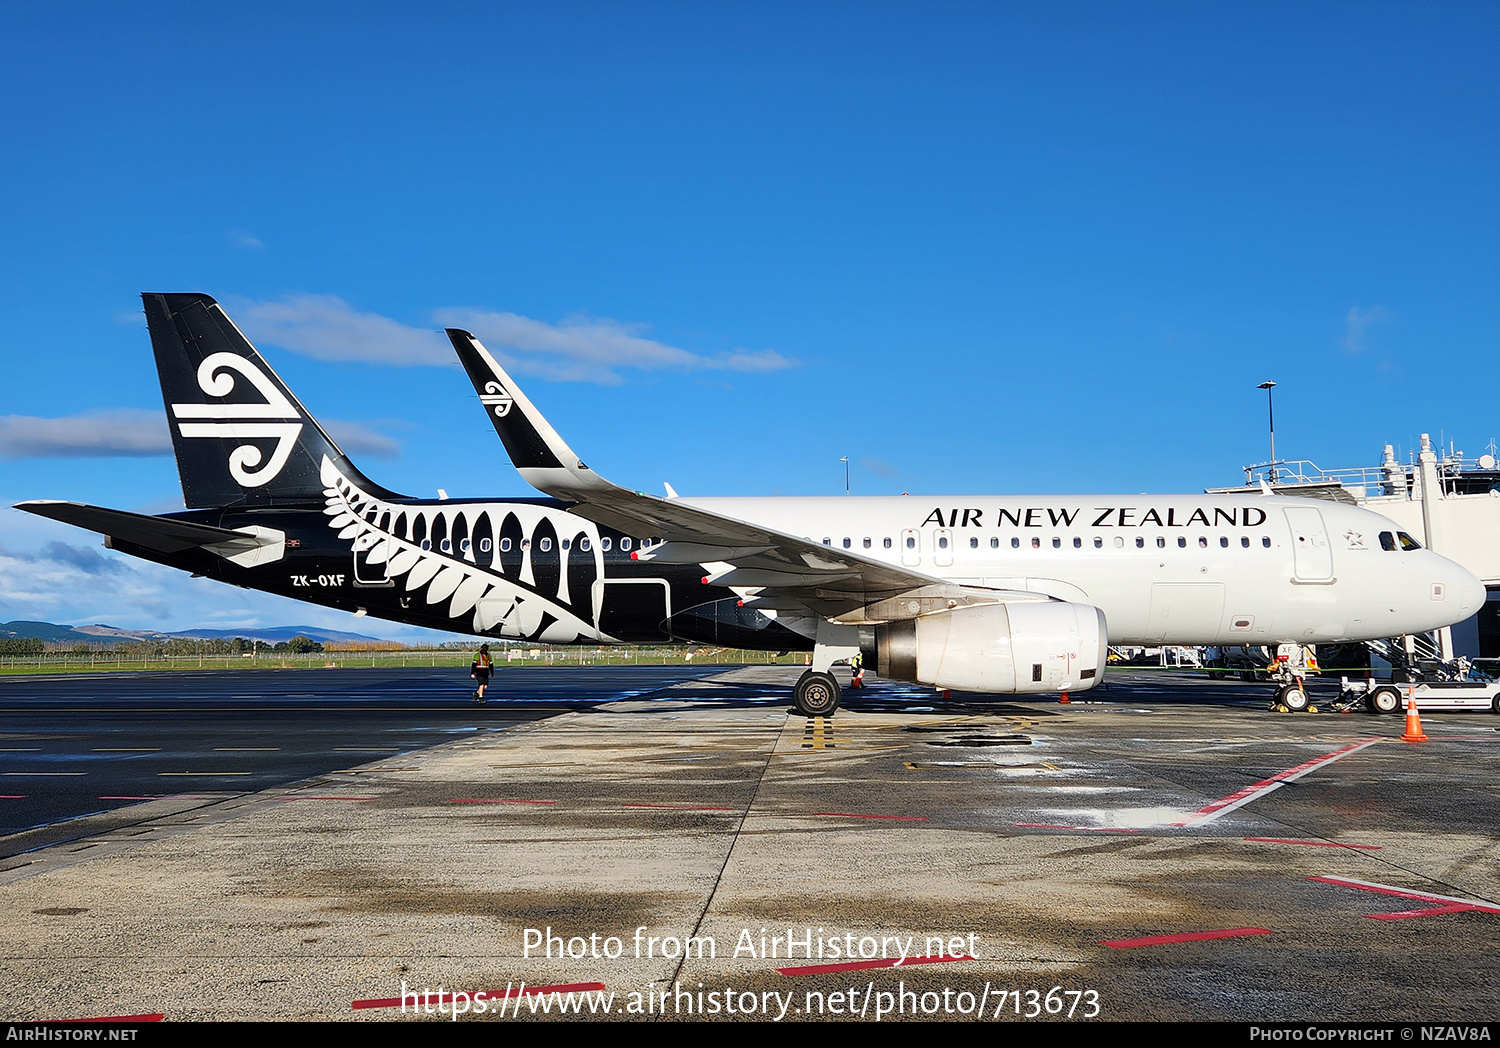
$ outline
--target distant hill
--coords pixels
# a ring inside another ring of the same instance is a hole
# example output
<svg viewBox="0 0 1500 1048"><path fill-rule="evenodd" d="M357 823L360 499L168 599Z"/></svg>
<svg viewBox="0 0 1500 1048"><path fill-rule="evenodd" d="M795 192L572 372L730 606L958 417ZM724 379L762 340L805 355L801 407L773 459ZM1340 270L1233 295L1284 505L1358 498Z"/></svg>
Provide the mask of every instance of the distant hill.
<svg viewBox="0 0 1500 1048"><path fill-rule="evenodd" d="M351 633L303 625L230 629L202 629L173 632L123 629L102 624L75 626L35 621L17 620L0 624L0 638L37 639L50 643L80 643L103 644L169 640L177 638L203 639L240 637L272 644L287 641L299 634L324 643L379 642L377 638Z"/></svg>

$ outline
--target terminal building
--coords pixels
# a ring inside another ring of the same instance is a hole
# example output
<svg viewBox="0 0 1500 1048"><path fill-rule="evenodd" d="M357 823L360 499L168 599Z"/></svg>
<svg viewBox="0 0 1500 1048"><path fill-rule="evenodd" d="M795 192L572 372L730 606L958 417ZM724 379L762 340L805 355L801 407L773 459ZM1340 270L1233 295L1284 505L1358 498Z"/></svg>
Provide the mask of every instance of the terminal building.
<svg viewBox="0 0 1500 1048"><path fill-rule="evenodd" d="M1485 584L1489 598L1476 616L1441 632L1437 639L1444 657L1500 658L1500 465L1493 445L1476 459L1466 459L1461 451L1434 449L1428 434L1422 434L1420 450L1412 461L1398 462L1392 445L1387 444L1379 466L1325 470L1306 460L1277 460L1244 467L1246 482L1243 487L1206 489L1211 493L1259 493L1268 490L1280 495L1318 498L1356 505L1384 515L1409 534L1420 538L1426 547L1464 566Z"/></svg>

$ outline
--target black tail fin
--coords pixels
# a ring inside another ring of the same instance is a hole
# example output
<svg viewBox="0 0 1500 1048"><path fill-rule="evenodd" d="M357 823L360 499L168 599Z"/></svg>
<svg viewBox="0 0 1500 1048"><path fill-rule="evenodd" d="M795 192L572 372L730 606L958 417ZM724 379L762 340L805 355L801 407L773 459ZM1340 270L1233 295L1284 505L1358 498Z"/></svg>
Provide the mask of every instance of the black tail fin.
<svg viewBox="0 0 1500 1048"><path fill-rule="evenodd" d="M323 500L325 485L319 475L325 457L367 491L385 498L401 498L364 479L214 300L205 294L142 294L187 508L281 505Z"/></svg>

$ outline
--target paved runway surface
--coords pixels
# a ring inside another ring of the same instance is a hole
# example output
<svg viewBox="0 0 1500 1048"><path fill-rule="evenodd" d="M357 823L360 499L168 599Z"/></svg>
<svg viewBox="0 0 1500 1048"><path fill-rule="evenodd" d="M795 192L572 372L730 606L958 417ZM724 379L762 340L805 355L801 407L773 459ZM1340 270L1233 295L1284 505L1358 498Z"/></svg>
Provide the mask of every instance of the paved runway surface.
<svg viewBox="0 0 1500 1048"><path fill-rule="evenodd" d="M1500 719L1490 714L1429 714L1426 744L1400 743L1401 717L1267 713L1264 688L1198 678L1110 674L1109 685L1074 701L940 702L930 689L881 682L828 719L788 714L793 668L754 667L670 683L648 678L640 694L608 703L588 670L555 680L579 701L563 713L503 728L435 703L429 724L476 727L438 745L359 763L331 762L317 777L259 791L165 798L69 823L70 842L21 852L0 864L0 968L7 1019L163 1013L168 1018L448 1019L449 994L461 990L468 1022L504 1016L556 1020L564 1007L622 1018L849 1018L991 1018L1483 1021L1500 1016L1500 789L1495 772Z"/></svg>
<svg viewBox="0 0 1500 1048"><path fill-rule="evenodd" d="M569 710L630 697L716 670L712 668L626 666L587 668L502 668L481 709L470 702L473 683L461 668L258 670L239 673L186 671L0 679L0 838L31 828L170 795L255 791L424 747L478 730L523 723ZM9 845L36 846L36 836ZM41 837L60 840L66 829ZM0 840L0 857L10 853Z"/></svg>

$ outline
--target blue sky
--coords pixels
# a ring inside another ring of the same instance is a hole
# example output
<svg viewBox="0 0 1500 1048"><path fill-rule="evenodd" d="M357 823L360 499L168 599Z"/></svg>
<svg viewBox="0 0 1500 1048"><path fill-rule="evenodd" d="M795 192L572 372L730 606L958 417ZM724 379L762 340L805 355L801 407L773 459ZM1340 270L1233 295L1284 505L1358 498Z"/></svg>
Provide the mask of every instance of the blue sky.
<svg viewBox="0 0 1500 1048"><path fill-rule="evenodd" d="M1374 463L1386 441L1408 448L1427 430L1475 455L1499 432L1487 396L1497 332L1497 7L1469 4L686 4L262 5L242 10L150 4L9 4L0 15L0 362L0 494L6 503L44 496L164 512L179 498L138 298L140 291L206 291L221 300L305 402L377 481L413 494L526 495L436 332L445 323L471 323L590 464L619 482L696 494L831 494L842 490L841 455L851 455L856 493L1189 491L1238 481L1240 465L1266 457L1264 378L1277 380L1278 452L1332 466ZM101 551L91 534L0 512L0 616L153 628L306 622L351 629L349 617L186 579Z"/></svg>

